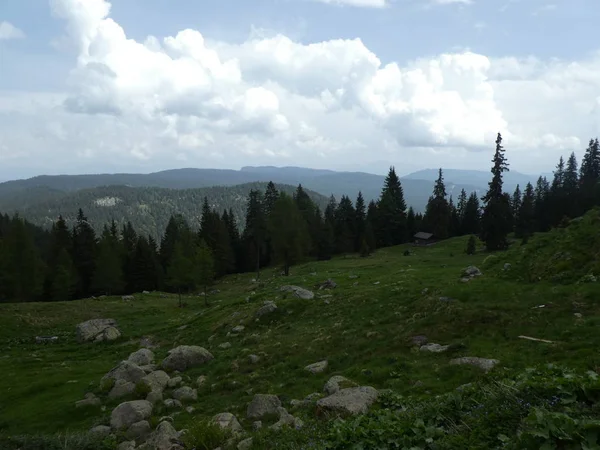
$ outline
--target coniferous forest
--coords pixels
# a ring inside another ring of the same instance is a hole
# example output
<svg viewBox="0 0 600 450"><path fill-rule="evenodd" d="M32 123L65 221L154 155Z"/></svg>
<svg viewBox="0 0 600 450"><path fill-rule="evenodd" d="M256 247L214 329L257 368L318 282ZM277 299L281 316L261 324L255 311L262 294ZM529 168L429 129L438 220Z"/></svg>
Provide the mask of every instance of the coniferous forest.
<svg viewBox="0 0 600 450"><path fill-rule="evenodd" d="M60 301L102 295L111 295L156 290L175 292L207 292L215 279L231 273L255 272L258 279L262 267L277 265L286 276L295 264L308 259L326 260L337 254L358 252L365 257L378 248L409 242L417 231L431 232L437 240L462 235L477 235L489 251L507 249L510 235L525 242L533 233L561 226L600 203L600 146L598 139L590 140L580 166L573 152L566 161L561 156L551 181L541 176L535 185L518 186L512 195L503 190L502 174L510 169L500 135L498 134L488 191L482 198L463 189L457 199L448 197L441 168L424 215L418 214L406 204L401 183L393 167L387 175L378 200L367 204L360 192L356 199L332 197L323 212L299 184L292 196L280 191L270 182L265 191L251 190L247 198L244 225L242 230L232 210L216 211L204 199L200 224L190 224L180 215L171 216L160 240L139 232L129 223L119 228L115 221L105 224L99 236L81 208L74 226L69 227L60 216L49 231L36 227L18 216L0 215L0 301Z"/></svg>

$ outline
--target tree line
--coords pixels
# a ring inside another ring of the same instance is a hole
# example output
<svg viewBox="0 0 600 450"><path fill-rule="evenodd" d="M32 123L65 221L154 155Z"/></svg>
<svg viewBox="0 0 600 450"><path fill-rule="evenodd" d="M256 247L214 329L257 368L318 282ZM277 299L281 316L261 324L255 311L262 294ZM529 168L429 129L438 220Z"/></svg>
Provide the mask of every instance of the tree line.
<svg viewBox="0 0 600 450"><path fill-rule="evenodd" d="M502 174L509 170L501 135L498 134L488 190L483 197L462 190L455 201L446 191L441 168L424 214L416 213L412 207L407 208L401 183L393 166L388 172L378 201L366 203L360 191L355 201L343 195L338 202L332 195L323 212L300 184L292 195L279 191L271 181L263 191L252 189L247 197L244 227L240 227L232 210L216 211L204 197L198 232L182 215L171 215L159 243L155 238L136 231L130 222L120 228L113 219L98 235L81 208L72 228L60 216L49 231L44 231L17 216L0 215L0 301L59 301L98 295L111 295L156 290L175 292L207 291L214 279L233 273L255 272L258 280L262 267L279 264L284 275L289 275L291 266L307 259L326 260L337 254L357 252L366 257L378 248L409 242L417 231L429 231L438 239L464 235L478 235L490 251L506 249L510 232L525 241L534 233L562 225L600 202L600 146L597 139L591 139L579 169L575 155L571 154L566 163L561 156L551 182L541 176L534 187L530 182L522 189L518 186L512 195L503 191Z"/></svg>

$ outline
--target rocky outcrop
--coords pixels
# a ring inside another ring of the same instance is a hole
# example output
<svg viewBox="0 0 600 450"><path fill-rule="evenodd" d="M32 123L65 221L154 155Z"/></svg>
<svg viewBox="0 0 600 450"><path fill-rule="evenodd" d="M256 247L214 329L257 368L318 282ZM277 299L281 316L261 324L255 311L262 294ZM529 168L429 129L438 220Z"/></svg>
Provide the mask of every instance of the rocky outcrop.
<svg viewBox="0 0 600 450"><path fill-rule="evenodd" d="M111 341L119 338L122 335L117 326L117 322L113 319L93 319L78 324L76 327L77 339L81 342L92 342Z"/></svg>
<svg viewBox="0 0 600 450"><path fill-rule="evenodd" d="M182 345L169 351L169 355L162 361L162 368L166 370L173 370L184 371L189 368L196 367L214 359L213 355L209 351L202 347L198 346L194 346Z"/></svg>
<svg viewBox="0 0 600 450"><path fill-rule="evenodd" d="M151 416L153 407L151 403L145 400L136 400L134 401L125 402L120 404L112 411L110 423L112 428L116 430L121 430L126 429L135 423L147 419Z"/></svg>
<svg viewBox="0 0 600 450"><path fill-rule="evenodd" d="M282 406L280 400L276 395L262 394L256 394L247 409L247 417L251 419L261 419L266 416L270 415L274 415L278 413L278 408Z"/></svg>
<svg viewBox="0 0 600 450"><path fill-rule="evenodd" d="M319 413L332 414L344 416L362 414L366 413L371 405L378 399L378 391L372 387L366 386L358 387L342 389L332 395L324 398L317 401L317 409Z"/></svg>

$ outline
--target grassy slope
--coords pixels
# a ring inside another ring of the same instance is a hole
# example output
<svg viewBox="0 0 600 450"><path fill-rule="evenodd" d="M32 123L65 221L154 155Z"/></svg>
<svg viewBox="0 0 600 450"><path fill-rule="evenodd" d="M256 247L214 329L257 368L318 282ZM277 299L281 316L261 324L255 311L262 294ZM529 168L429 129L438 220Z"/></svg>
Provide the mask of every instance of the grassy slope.
<svg viewBox="0 0 600 450"><path fill-rule="evenodd" d="M208 382L200 390L195 415L181 414L175 419L178 430L201 417L224 411L234 412L248 430L251 424L245 419L245 407L255 393L275 393L284 399L301 398L320 389L332 374L342 374L360 383L417 395L442 393L486 375L468 367L450 366L447 361L456 356L477 356L501 359L500 371L525 368L537 363L557 362L584 369L600 367L598 326L600 321L596 284L557 286L544 283L524 284L487 274L484 254L465 256L466 238L456 238L433 247L415 249L414 256L403 256L405 246L381 250L369 258L348 257L296 267L289 279L275 276L273 271L265 271L263 288L251 282L252 274L227 277L216 286L222 291L211 298L212 305L207 308L199 298L187 298L187 308L178 309L176 298L163 299L156 295L139 296L129 305L116 298L62 303L0 304L0 370L3 387L0 391L0 429L9 434L85 429L108 419L111 404L105 412L76 410L73 405L90 389L96 389L101 376L138 347L140 337L149 336L161 346L155 351L161 359L171 347L182 344L203 345L212 351L216 359L204 367L185 372L194 380L199 374L208 375ZM76 344L73 327L80 321L98 317L117 318L125 338L110 344ZM331 277L339 284L332 292L321 291L313 301L303 301L276 291L284 283L308 287ZM408 342L411 335L426 334L431 342L459 345L450 353L432 355L415 351ZM253 315L264 300L275 300L280 310L256 322ZM481 268L485 275L468 283L458 282L462 269L471 263ZM303 370L304 365L328 358L330 366L325 374L311 375ZM33 343L36 335L60 335L59 344L43 346ZM247 328L240 337L226 337L226 333L241 321ZM520 334L557 341L555 346L517 338ZM256 366L247 361L248 353L266 354ZM230 341L233 347L223 351L217 346ZM332 295L327 305L318 295ZM449 302L440 301L440 295L454 299ZM244 299L254 291L250 304ZM419 388L412 387L417 380L423 382ZM583 315L582 320L574 316L577 311ZM545 303L546 308L532 308ZM378 335L366 337L373 330ZM231 369L235 361L240 368ZM359 279L348 279L354 273Z"/></svg>

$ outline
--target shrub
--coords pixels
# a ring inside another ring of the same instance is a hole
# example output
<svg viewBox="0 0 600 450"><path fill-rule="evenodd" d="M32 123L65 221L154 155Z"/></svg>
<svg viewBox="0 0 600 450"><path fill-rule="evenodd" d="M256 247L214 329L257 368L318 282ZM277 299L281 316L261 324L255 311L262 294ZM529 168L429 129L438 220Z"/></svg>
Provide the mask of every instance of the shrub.
<svg viewBox="0 0 600 450"><path fill-rule="evenodd" d="M476 237L473 235L472 234L469 238L466 249L466 254L471 255L475 254L476 250Z"/></svg>
<svg viewBox="0 0 600 450"><path fill-rule="evenodd" d="M228 433L217 425L209 421L202 421L196 423L188 429L182 438L185 448L200 450L212 450L221 446L225 442L228 437Z"/></svg>

